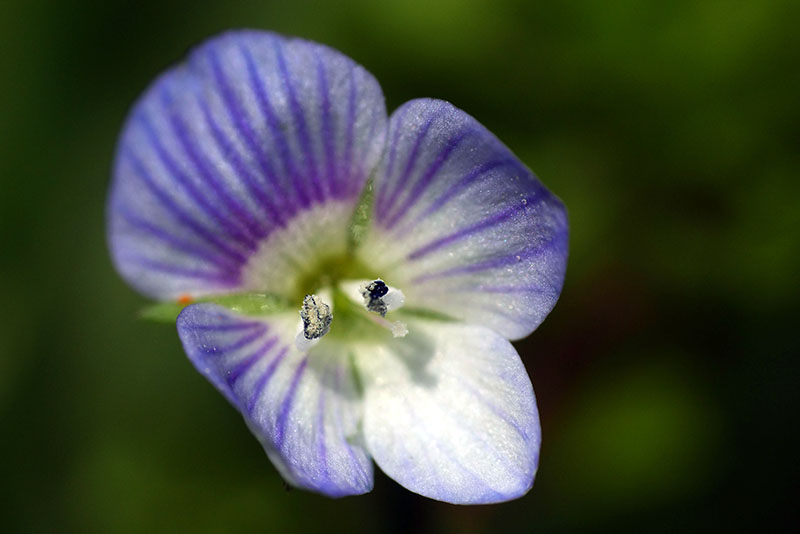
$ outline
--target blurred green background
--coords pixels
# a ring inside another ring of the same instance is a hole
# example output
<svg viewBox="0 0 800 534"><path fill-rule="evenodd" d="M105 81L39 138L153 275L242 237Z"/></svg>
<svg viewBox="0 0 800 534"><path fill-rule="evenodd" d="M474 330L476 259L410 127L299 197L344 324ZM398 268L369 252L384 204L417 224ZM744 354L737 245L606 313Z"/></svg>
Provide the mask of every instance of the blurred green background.
<svg viewBox="0 0 800 534"><path fill-rule="evenodd" d="M0 514L3 532L292 532L296 531L591 532L793 531L798 525L797 501L791 496L798 477L800 246L800 49L797 37L800 1L540 2L531 1L293 2L115 1L82 3L34 1L0 3L0 438ZM288 492L238 415L187 362L172 327L136 320L144 301L122 282L110 264L105 244L104 205L116 136L130 104L151 79L203 38L231 27L256 27L317 40L349 54L381 81L390 111L413 96L442 97L473 114L510 146L568 206L572 227L569 271L560 303L538 331L518 345L537 392L543 425L543 446L538 480L530 494L516 502L486 507L456 507L418 498L379 474L372 495L335 501L300 491Z"/></svg>

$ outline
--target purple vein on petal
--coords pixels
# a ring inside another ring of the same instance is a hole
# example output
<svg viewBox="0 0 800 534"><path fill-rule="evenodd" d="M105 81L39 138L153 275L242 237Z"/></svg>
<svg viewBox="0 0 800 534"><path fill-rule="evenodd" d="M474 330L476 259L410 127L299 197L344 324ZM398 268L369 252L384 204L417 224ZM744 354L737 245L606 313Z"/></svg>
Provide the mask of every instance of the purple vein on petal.
<svg viewBox="0 0 800 534"><path fill-rule="evenodd" d="M289 217L297 210L278 179L277 174L269 158L265 152L258 137L254 131L252 125L234 92L229 81L220 64L219 59L213 50L209 50L208 57L216 83L229 116L239 134L255 157L267 183L271 185L273 190L277 193L276 197L283 200L285 210L288 211ZM242 52L250 70L252 59L247 51L242 46ZM256 76L254 64L250 73L251 77ZM258 84L257 79L252 79L251 85ZM281 220L286 220L288 216L284 215Z"/></svg>
<svg viewBox="0 0 800 534"><path fill-rule="evenodd" d="M283 445L288 418L297 389L299 382L308 363L308 357L305 356L295 370L290 386L281 403L280 408L275 425L275 440L276 448L281 449Z"/></svg>
<svg viewBox="0 0 800 534"><path fill-rule="evenodd" d="M501 497L500 493L489 487L484 479L457 459L456 455L452 454L453 446L449 443L445 444L437 435L433 435L425 431L425 425L417 425L415 431L424 435L424 441L429 444L432 444L441 454L447 458L460 470L466 475L473 480L474 484L487 490L496 497ZM406 405L412 420L421 420L410 403L406 401ZM438 410L448 418L452 419L452 415L445 410ZM430 454L426 458L426 463L431 465ZM431 408L435 409L439 406L434 402Z"/></svg>
<svg viewBox="0 0 800 534"><path fill-rule="evenodd" d="M243 322L237 321L224 324L213 323L196 325L191 326L188 330L195 331L215 331L213 332L246 330L258 327L261 333L266 333L267 329L264 323L254 321L248 322ZM228 319L225 315L220 314L216 319Z"/></svg>
<svg viewBox="0 0 800 534"><path fill-rule="evenodd" d="M420 129L416 136L412 150L402 173L396 182L396 187L384 197L385 204L379 207L378 217L381 222L384 223L388 214L392 207L392 204L386 205L386 203L393 203L397 198L400 192L405 186L419 156L419 152L423 142L433 124L444 112L443 106L440 105L439 110L431 115Z"/></svg>
<svg viewBox="0 0 800 534"><path fill-rule="evenodd" d="M504 465L508 466L508 456L503 454L503 451L496 446L493 440L486 438L482 428L478 428L474 431L470 432L481 445L479 449L485 453L490 453ZM491 494L497 497L502 497L502 494L490 487L486 481L479 475L456 460L452 455L447 455L454 460L461 469L475 477L475 479L481 481L482 485L489 490ZM440 406L436 405L443 418L450 419L454 425L459 425L463 422L457 416L455 410L449 409L444 409ZM436 445L442 444L443 440L436 439ZM458 383L464 385L463 381L457 378ZM504 422L509 423L504 418ZM443 450L441 446L437 448ZM518 425L512 425L513 428ZM527 440L524 441L527 445Z"/></svg>
<svg viewBox="0 0 800 534"><path fill-rule="evenodd" d="M322 118L321 125L321 134L324 151L325 164L324 164L327 181L327 193L335 197L335 185L336 175L334 145L331 111L331 106L329 94L329 85L325 68L317 50L315 48L314 53L316 65L318 85L317 89L319 94L320 102L320 113Z"/></svg>
<svg viewBox="0 0 800 534"><path fill-rule="evenodd" d="M511 323L522 325L527 324L526 319L517 311L509 311L503 307L499 300L495 302L487 305L485 304L473 304L469 310L473 312L486 312L503 318L507 320Z"/></svg>
<svg viewBox="0 0 800 534"><path fill-rule="evenodd" d="M264 116L274 142L283 164L289 185L293 184L296 197L302 208L306 208L310 205L308 196L298 172L295 168L293 160L283 128L276 116L275 111L259 76L255 61L248 47L241 45L240 50L244 57L248 72L251 89L254 93L260 109Z"/></svg>
<svg viewBox="0 0 800 534"><path fill-rule="evenodd" d="M238 152L223 132L211 113L205 101L198 99L198 104L202 111L204 120L221 155L231 167L241 182L245 184L248 191L256 201L256 205L260 207L273 225L280 227L285 226L285 221L270 197L266 194L256 179L247 168ZM280 198L282 192L277 189L275 184L266 178L265 183L269 185L275 198Z"/></svg>
<svg viewBox="0 0 800 534"><path fill-rule="evenodd" d="M257 240L264 236L265 231L256 221L251 213L233 197L216 172L211 167L206 159L199 153L186 124L178 114L178 112L168 112L170 125L185 154L203 181L213 192L215 197L220 199L234 220L240 222L249 233L251 239ZM163 105L166 111L171 108L169 97L165 93Z"/></svg>
<svg viewBox="0 0 800 534"><path fill-rule="evenodd" d="M529 208L528 203L533 201L533 199L524 199L520 204L485 218L484 219L441 238L435 240L419 248L407 255L407 259L412 260L417 260L441 248L497 225L511 218L519 212L523 212Z"/></svg>
<svg viewBox="0 0 800 534"><path fill-rule="evenodd" d="M265 331L264 329L260 329L247 335L228 345L222 346L213 345L205 346L205 345L201 347L201 351L210 355L223 355L227 353L241 349L264 335Z"/></svg>
<svg viewBox="0 0 800 534"><path fill-rule="evenodd" d="M250 355L246 357L241 361L227 373L226 381L230 387L233 387L240 377L250 369L258 361L267 353L271 350L273 346L277 343L278 339L277 337L271 337L264 342L257 350Z"/></svg>
<svg viewBox="0 0 800 534"><path fill-rule="evenodd" d="M470 264L458 266L438 272L428 273L415 277L412 281L416 283L424 282L450 276L469 274L502 267L529 260L541 255L551 249L560 250L566 248L566 239L567 233L566 228L562 229L545 242L527 247L519 251Z"/></svg>
<svg viewBox="0 0 800 534"><path fill-rule="evenodd" d="M486 293L505 294L522 293L545 294L552 290L539 286L531 285L513 286L515 285L468 285L463 287L459 287L458 291L463 293L468 292L477 292Z"/></svg>
<svg viewBox="0 0 800 534"><path fill-rule="evenodd" d="M178 205L176 201L159 186L155 182L141 161L133 152L126 148L122 152L121 156L130 162L134 171L157 200L174 216L176 220L213 245L220 251L240 264L244 264L248 260L241 253L231 248L206 228L196 221L182 208Z"/></svg>
<svg viewBox="0 0 800 534"><path fill-rule="evenodd" d="M527 431L521 427L517 420L505 411L499 407L482 393L479 389L464 381L460 375L450 373L448 375L458 382L463 389L470 392L471 396L486 406L489 411L499 418L516 431L516 432L526 444L529 442L529 436Z"/></svg>
<svg viewBox="0 0 800 534"><path fill-rule="evenodd" d="M393 215L389 216L384 225L387 229L393 228L397 223L419 199L422 194L430 185L437 174L456 148L468 137L476 133L475 129L470 129L460 132L449 138L432 163L414 186L412 190L403 203Z"/></svg>
<svg viewBox="0 0 800 534"><path fill-rule="evenodd" d="M356 103L357 87L355 79L355 68L353 64L350 64L348 74L350 84L348 94L348 105L346 129L346 136L343 160L344 165L340 173L347 179L352 180L353 168L352 170L354 136L356 109ZM337 184L336 193L340 193L337 178ZM349 193L349 189L345 187L345 193Z"/></svg>
<svg viewBox="0 0 800 534"><path fill-rule="evenodd" d="M120 205L114 209L129 226L140 232L145 233L167 245L170 249L177 250L205 262L212 264L221 269L226 273L235 273L240 267L226 256L222 256L172 234L165 229L135 215L130 212L127 206Z"/></svg>
<svg viewBox="0 0 800 534"><path fill-rule="evenodd" d="M141 111L135 118L142 127L148 141L166 170L189 196L200 209L219 223L226 233L250 251L254 250L256 245L255 241L243 234L240 228L216 209L207 198L197 187L190 178L183 173L167 152L155 130L149 117Z"/></svg>
<svg viewBox="0 0 800 534"><path fill-rule="evenodd" d="M289 349L288 347L284 347L273 359L256 382L253 392L247 403L246 411L252 418L255 407L265 388L274 374L279 364L283 361L287 354Z"/></svg>
<svg viewBox="0 0 800 534"><path fill-rule="evenodd" d="M320 202L322 201L322 192L317 171L313 147L310 139L306 122L302 107L299 104L293 81L288 68L282 44L279 40L273 38L273 44L275 51L279 69L293 119L296 126L296 136L306 163L306 175L310 183L310 196Z"/></svg>
<svg viewBox="0 0 800 534"><path fill-rule="evenodd" d="M444 205L466 189L481 177L485 176L492 170L506 166L512 166L517 165L516 159L511 158L502 159L489 161L473 169L459 180L455 182L414 219L414 223L417 223L438 210Z"/></svg>
<svg viewBox="0 0 800 534"><path fill-rule="evenodd" d="M134 254L120 254L120 258L128 262L153 270L171 274L181 277L216 282L226 286L235 286L238 282L238 276L207 271L200 269L194 269L160 261Z"/></svg>

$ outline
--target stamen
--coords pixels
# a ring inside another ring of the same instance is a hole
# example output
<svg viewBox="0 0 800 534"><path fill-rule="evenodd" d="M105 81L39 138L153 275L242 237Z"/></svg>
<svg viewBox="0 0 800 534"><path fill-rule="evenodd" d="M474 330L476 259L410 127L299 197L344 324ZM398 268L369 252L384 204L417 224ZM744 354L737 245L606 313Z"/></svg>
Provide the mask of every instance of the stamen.
<svg viewBox="0 0 800 534"><path fill-rule="evenodd" d="M377 279L372 281L364 283L359 286L359 291L363 299L366 309L370 312L369 317L371 321L378 325L391 331L394 337L404 337L409 333L406 324L401 321L389 321L385 319L386 314L403 306L405 301L405 297L401 290L389 287L382 279Z"/></svg>
<svg viewBox="0 0 800 534"><path fill-rule="evenodd" d="M308 340L318 339L328 333L332 319L332 313L329 306L323 302L321 298L315 295L306 295L300 312L300 316L303 322L303 336Z"/></svg>
<svg viewBox="0 0 800 534"><path fill-rule="evenodd" d="M363 285L361 288L361 293L368 311L381 315L384 318L388 310L386 305L381 298L388 292L388 288L382 280L379 279Z"/></svg>
<svg viewBox="0 0 800 534"><path fill-rule="evenodd" d="M380 278L367 284L365 288L369 295L370 299L379 299L388 293L389 290L387 285Z"/></svg>
<svg viewBox="0 0 800 534"><path fill-rule="evenodd" d="M400 337L405 337L408 333L407 325L401 321L390 321L382 317L380 317L374 314L368 314L367 317L370 321L377 325L390 331L395 338Z"/></svg>
<svg viewBox="0 0 800 534"><path fill-rule="evenodd" d="M359 290L364 300L364 304L369 311L380 315L384 318L387 312L400 308L404 304L405 298L401 290L390 288L381 278L361 285Z"/></svg>

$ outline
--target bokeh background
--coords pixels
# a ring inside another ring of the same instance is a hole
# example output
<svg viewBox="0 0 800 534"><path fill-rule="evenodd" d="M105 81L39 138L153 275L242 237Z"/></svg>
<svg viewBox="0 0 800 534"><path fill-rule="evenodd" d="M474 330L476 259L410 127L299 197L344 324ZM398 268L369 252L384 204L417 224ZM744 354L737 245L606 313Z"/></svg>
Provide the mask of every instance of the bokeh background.
<svg viewBox="0 0 800 534"><path fill-rule="evenodd" d="M550 2L499 0L288 2L122 1L84 2L30 0L0 2L0 511L2 532L405 532L603 532L792 531L797 528L798 428L800 261L800 8L797 1ZM442 97L473 114L509 145L568 206L572 227L569 270L561 301L539 330L518 345L537 392L543 425L543 446L538 480L529 495L512 503L480 507L456 507L419 498L379 474L373 494L336 501L297 490L288 492L237 414L188 363L171 326L140 321L135 314L146 303L120 280L110 264L104 237L104 204L116 137L129 105L156 74L183 56L190 46L223 29L242 26L269 29L326 43L357 59L381 81L390 110L414 96Z"/></svg>

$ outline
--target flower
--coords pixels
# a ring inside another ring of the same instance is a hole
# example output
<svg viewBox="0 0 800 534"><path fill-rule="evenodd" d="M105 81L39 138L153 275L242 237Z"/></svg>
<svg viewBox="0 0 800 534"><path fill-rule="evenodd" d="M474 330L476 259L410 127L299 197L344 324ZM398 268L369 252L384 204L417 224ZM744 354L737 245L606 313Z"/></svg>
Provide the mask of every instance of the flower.
<svg viewBox="0 0 800 534"><path fill-rule="evenodd" d="M362 494L373 488L373 462L403 486L422 495L453 503L491 503L516 498L530 490L538 463L540 428L532 385L510 340L525 337L541 323L559 297L565 271L568 229L564 207L508 149L472 117L443 100L421 99L405 103L388 118L380 86L366 70L336 51L318 44L257 31L233 31L211 39L192 51L187 61L163 73L134 105L119 140L108 207L108 237L115 265L124 278L146 296L187 305L177 318L178 333L189 359L241 414L284 479L292 485L332 496Z"/></svg>

